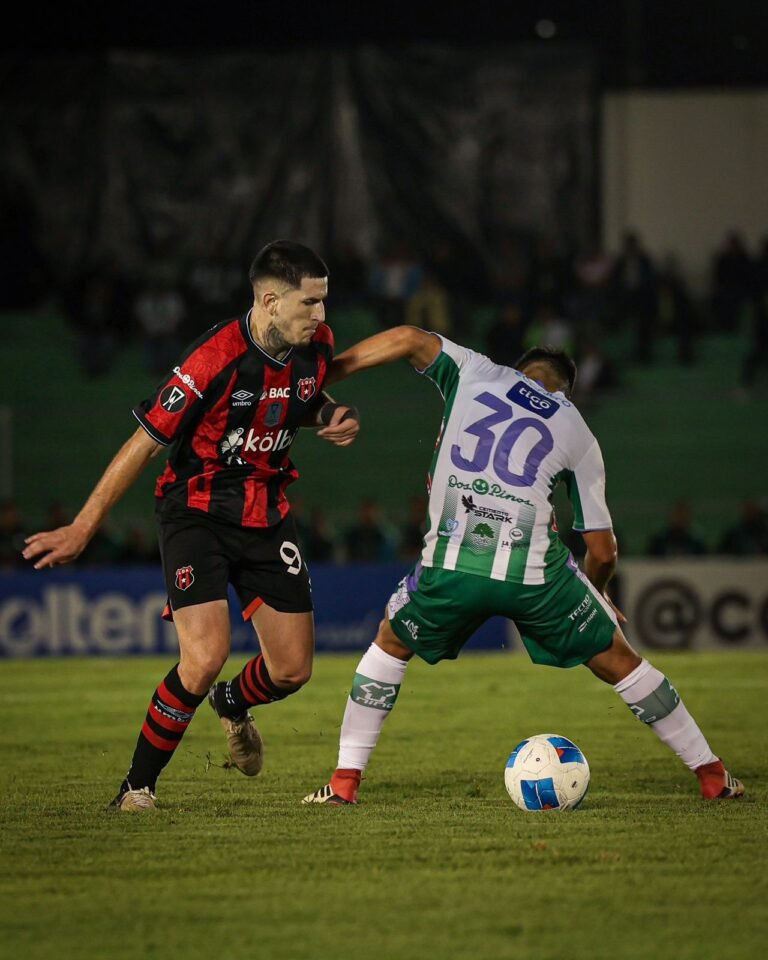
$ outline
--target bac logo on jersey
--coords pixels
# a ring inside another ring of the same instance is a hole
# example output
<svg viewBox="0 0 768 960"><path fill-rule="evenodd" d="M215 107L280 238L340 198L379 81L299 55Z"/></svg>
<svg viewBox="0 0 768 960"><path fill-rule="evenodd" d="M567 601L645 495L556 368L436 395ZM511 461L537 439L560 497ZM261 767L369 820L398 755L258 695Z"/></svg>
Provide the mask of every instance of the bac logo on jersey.
<svg viewBox="0 0 768 960"><path fill-rule="evenodd" d="M168 385L161 393L159 399L161 406L170 413L178 413L183 410L187 403L187 396L184 390L177 386L173 385Z"/></svg>
<svg viewBox="0 0 768 960"><path fill-rule="evenodd" d="M192 566L182 566L176 570L175 577L175 584L178 589L184 591L188 589L194 583L195 579Z"/></svg>
<svg viewBox="0 0 768 960"><path fill-rule="evenodd" d="M297 395L299 399L305 402L315 395L316 391L316 378L313 377L299 379L297 382Z"/></svg>
<svg viewBox="0 0 768 960"><path fill-rule="evenodd" d="M290 395L290 387L270 387L268 390L264 389L260 397L260 401L267 399L287 399Z"/></svg>
<svg viewBox="0 0 768 960"><path fill-rule="evenodd" d="M540 416L545 419L551 418L561 405L549 396L538 392L524 382L519 382L505 394L511 401Z"/></svg>

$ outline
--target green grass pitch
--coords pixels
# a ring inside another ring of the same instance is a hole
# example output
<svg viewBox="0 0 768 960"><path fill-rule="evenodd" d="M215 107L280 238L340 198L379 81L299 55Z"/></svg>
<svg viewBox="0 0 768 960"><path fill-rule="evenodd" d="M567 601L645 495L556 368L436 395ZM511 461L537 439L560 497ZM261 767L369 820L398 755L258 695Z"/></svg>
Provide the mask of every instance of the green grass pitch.
<svg viewBox="0 0 768 960"><path fill-rule="evenodd" d="M338 726L357 657L319 656L312 681L298 696L255 712L268 749L264 772L253 781L223 767L224 733L204 705L158 787L163 810L153 815L118 815L104 811L126 768L150 694L171 663L157 659L6 662L0 665L1 821L0 956L42 960L198 960L337 960L344 957L477 960L696 960L759 957L768 941L768 804L765 712L768 654L658 655L653 661L669 675L717 751L747 786L747 798L735 804L700 801L694 777L629 712L614 693L581 668L565 671L535 667L522 655L472 654L433 669L414 661L363 783L362 804L354 808L302 807L300 797L323 784L336 761ZM593 776L586 803L574 813L524 814L506 796L502 774L509 751L524 736L548 732L564 734L583 747ZM240 658L228 664L227 676L245 662Z"/></svg>

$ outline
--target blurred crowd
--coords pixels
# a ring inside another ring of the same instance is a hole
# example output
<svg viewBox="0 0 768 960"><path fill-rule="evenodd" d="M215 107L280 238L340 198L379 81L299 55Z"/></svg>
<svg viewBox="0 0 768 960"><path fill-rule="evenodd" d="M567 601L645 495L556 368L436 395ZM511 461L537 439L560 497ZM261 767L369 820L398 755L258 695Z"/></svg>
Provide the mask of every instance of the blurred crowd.
<svg viewBox="0 0 768 960"><path fill-rule="evenodd" d="M748 392L762 366L768 366L768 233L756 249L750 249L737 231L730 231L712 254L707 295L693 296L674 256L649 252L638 233L627 231L618 250L574 249L548 235L502 235L484 256L472 247L441 239L427 252L416 250L405 240L384 241L375 257L366 259L343 241L324 253L331 270L330 312L359 307L373 312L381 328L408 322L482 347L498 362L511 363L531 344L544 342L570 350L581 367L578 386L581 401L620 385L620 374L604 347L607 336L622 334L631 347L622 361L648 366L657 361L660 338L672 338L678 364L695 364L699 337L710 332L741 335L746 343L738 386ZM104 257L47 292L63 310L77 336L79 365L86 378L107 375L125 343L142 343L149 372L160 376L171 366L183 346L211 324L235 315L249 304L248 263L218 254L180 264L171 249L158 244L137 276L127 274L116 259ZM38 255L29 273L38 277L36 296L42 297L46 276ZM26 301L34 300L36 290L25 290Z"/></svg>
<svg viewBox="0 0 768 960"><path fill-rule="evenodd" d="M380 504L371 498L360 500L355 517L345 525L331 519L323 508L305 509L302 500L294 500L293 511L304 555L309 564L342 564L355 565L381 563L413 564L420 555L426 528L426 497L419 495L411 499L407 514L399 523L388 517ZM665 522L651 534L645 547L645 556L682 558L709 555L744 557L768 556L768 511L758 500L750 499L743 502L741 515L725 526L714 541L707 541L693 522L691 505L684 499L674 503ZM100 567L142 565L160 565L160 556L153 529L135 523L116 533L107 526L98 532L76 563L80 567ZM13 501L5 501L0 506L0 570L30 569L30 564L21 557L24 539L32 530ZM52 529L66 523L71 519L60 504L51 502L46 516L33 529ZM581 536L566 528L560 533L563 540L577 558L584 557L584 545ZM622 546L620 530L617 534L621 553Z"/></svg>
<svg viewBox="0 0 768 960"><path fill-rule="evenodd" d="M570 351L579 365L575 400L583 406L620 387L627 362L648 366L658 361L660 338L672 339L677 364L696 364L698 340L706 333L739 336L744 348L739 388L748 394L761 367L768 366L768 234L757 249L749 249L738 232L730 231L712 254L708 294L694 297L674 258L649 252L636 232L627 232L619 250L571 250L547 236L503 236L495 243L491 266L475 251L441 241L425 256L402 240L384 244L376 257L366 261L347 243L324 253L331 270L330 311L367 309L381 328L407 323L438 332L487 352L497 362L512 364L531 345L545 343ZM148 372L160 377L174 364L181 348L212 323L235 315L249 304L248 264L217 255L179 266L167 250L157 249L140 277L126 275L116 259L105 258L51 292L43 262L31 246L28 285L0 306L30 307L55 300L76 333L77 357L84 378L106 377L126 344L141 344ZM315 563L412 562L420 552L426 504L415 497L407 521L388 519L376 500L361 501L355 522L344 525L319 510L304 511L300 503L294 506L307 559ZM644 551L651 556L684 556L711 553L748 556L768 554L767 510L754 499L743 504L743 515L714 542L707 542L695 531L688 502L674 504L666 524L650 537ZM138 525L113 534L107 529L96 536L79 562L84 565L156 563L159 559L153 530ZM13 502L5 502L0 514L0 568L20 566L20 544L29 529ZM631 351L619 364L605 350L606 340L620 332ZM68 521L64 509L53 503L38 529L50 529ZM576 554L582 549L580 538L565 538ZM26 248L22 243L14 252L17 259Z"/></svg>

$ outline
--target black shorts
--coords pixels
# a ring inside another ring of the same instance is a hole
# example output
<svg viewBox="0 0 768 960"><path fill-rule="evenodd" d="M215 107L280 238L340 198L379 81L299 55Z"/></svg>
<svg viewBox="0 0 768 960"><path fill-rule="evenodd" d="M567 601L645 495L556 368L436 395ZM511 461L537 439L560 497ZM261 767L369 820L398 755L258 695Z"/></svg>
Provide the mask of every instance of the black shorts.
<svg viewBox="0 0 768 960"><path fill-rule="evenodd" d="M233 585L241 603L243 619L248 620L263 602L281 612L312 612L311 587L307 568L300 552L295 524L290 514L280 523L270 527L245 529L222 524L207 517L191 514L179 519L159 521L159 537L163 568L169 599L168 620L170 611L193 605L226 598L229 582Z"/></svg>

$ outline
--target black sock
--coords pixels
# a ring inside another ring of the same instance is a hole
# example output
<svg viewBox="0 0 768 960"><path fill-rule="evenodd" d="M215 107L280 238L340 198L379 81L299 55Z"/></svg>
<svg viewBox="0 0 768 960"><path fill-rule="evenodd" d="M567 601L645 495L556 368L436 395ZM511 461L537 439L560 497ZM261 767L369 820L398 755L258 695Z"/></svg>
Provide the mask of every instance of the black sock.
<svg viewBox="0 0 768 960"><path fill-rule="evenodd" d="M205 698L205 694L200 695L191 693L185 689L178 675L178 663L164 679L153 694L143 726L140 732L130 768L121 789L140 789L146 786L154 793L158 776L171 758L194 715L196 708Z"/></svg>
<svg viewBox="0 0 768 960"><path fill-rule="evenodd" d="M214 693L214 701L218 714L232 719L237 719L244 715L250 707L283 699L298 688L281 688L276 686L270 677L262 653L249 661L238 675L230 681L217 683Z"/></svg>

